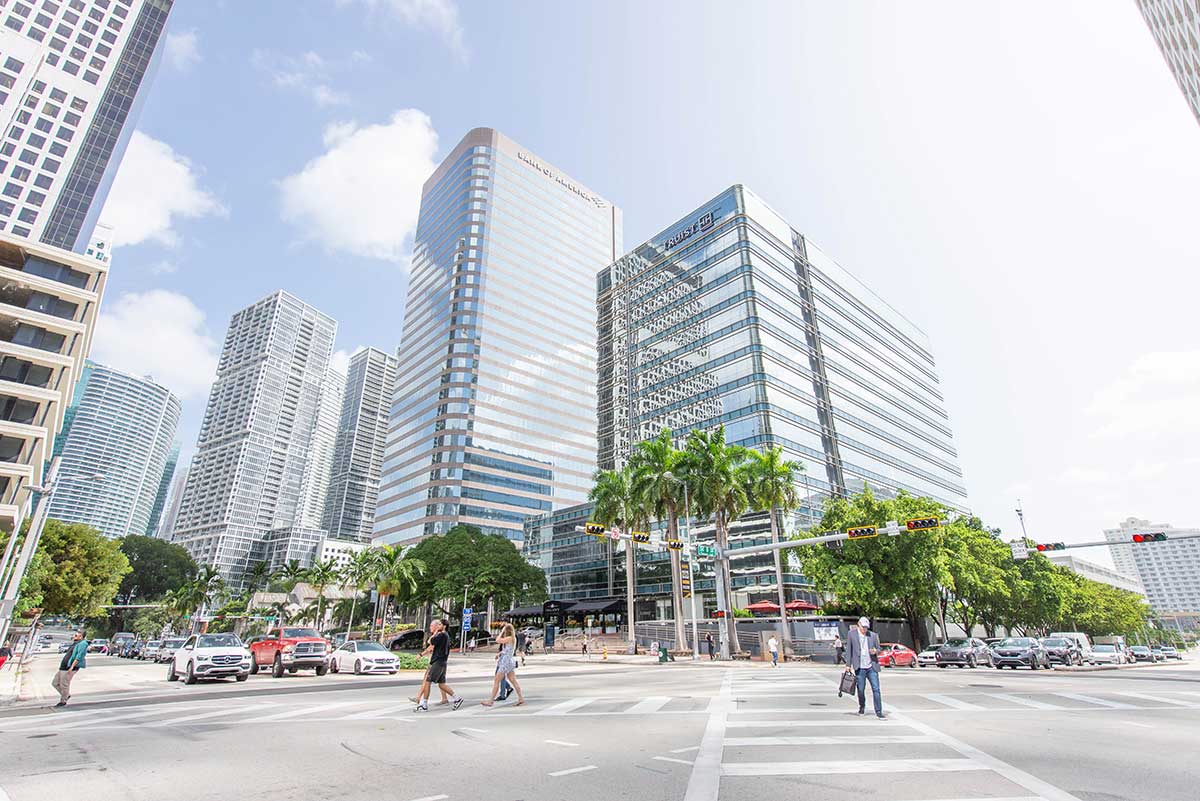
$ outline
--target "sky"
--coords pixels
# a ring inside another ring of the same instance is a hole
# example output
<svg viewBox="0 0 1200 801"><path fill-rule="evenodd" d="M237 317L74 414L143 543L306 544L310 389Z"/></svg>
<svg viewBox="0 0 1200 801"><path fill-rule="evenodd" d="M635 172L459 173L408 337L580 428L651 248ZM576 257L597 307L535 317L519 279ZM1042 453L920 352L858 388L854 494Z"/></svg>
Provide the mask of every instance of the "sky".
<svg viewBox="0 0 1200 801"><path fill-rule="evenodd" d="M399 344L408 264L422 182L473 126L495 127L622 208L627 251L733 183L745 183L810 239L930 334L973 512L1008 535L1020 533L1014 509L1019 498L1032 539L1087 542L1130 515L1178 525L1200 525L1195 489L1200 470L1200 279L1197 272L1200 130L1132 0L985 3L935 2L492 2L468 0L180 0L172 13L163 58L102 217L114 227L117 247L92 354L98 361L152 376L182 396L184 458L194 446L229 315L280 287L338 319L338 361L365 344L392 350ZM1110 564L1102 548L1082 556Z"/></svg>

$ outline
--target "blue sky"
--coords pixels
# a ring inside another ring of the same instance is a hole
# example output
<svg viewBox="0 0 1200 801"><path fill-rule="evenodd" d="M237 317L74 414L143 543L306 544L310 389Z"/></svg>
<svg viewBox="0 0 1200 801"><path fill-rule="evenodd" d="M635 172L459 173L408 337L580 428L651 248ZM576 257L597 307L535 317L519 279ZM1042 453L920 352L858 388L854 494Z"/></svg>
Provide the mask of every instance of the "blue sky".
<svg viewBox="0 0 1200 801"><path fill-rule="evenodd" d="M827 252L930 333L973 506L992 524L1015 530L1014 504L1020 496L1035 537L1086 540L1129 514L1196 526L1195 477L1200 471L1200 336L1194 309L1200 132L1132 0L987 5L954 3L454 2L450 0L205 0L176 3L168 46L105 214L119 240L94 357L154 376L185 397L181 440L192 450L226 321L233 311L278 288L285 288L339 320L339 349L399 344L406 266L421 182L470 127L494 126L623 208L628 249L734 182L745 182Z"/></svg>

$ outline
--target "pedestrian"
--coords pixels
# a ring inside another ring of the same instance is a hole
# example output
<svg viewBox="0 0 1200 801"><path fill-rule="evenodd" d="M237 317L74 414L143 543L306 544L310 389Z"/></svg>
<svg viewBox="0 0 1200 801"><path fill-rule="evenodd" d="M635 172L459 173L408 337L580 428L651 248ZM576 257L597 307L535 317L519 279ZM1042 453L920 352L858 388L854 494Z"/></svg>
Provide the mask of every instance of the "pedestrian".
<svg viewBox="0 0 1200 801"><path fill-rule="evenodd" d="M865 686L869 681L872 691L872 701L876 717L884 719L879 681L879 636L870 630L870 621L865 617L860 617L856 628L848 635L848 668L854 671L856 680L859 715L865 715Z"/></svg>
<svg viewBox="0 0 1200 801"><path fill-rule="evenodd" d="M468 651L473 654L475 652L477 643L475 636L473 635L468 643Z"/></svg>
<svg viewBox="0 0 1200 801"><path fill-rule="evenodd" d="M715 646L714 639L711 632L706 633L705 639L710 657L710 661L715 660Z"/></svg>
<svg viewBox="0 0 1200 801"><path fill-rule="evenodd" d="M582 654L588 657L590 662L589 645L589 636L585 633L582 640Z"/></svg>
<svg viewBox="0 0 1200 801"><path fill-rule="evenodd" d="M778 668L779 648L779 642L773 634L768 641L768 649L770 653L773 668Z"/></svg>
<svg viewBox="0 0 1200 801"><path fill-rule="evenodd" d="M0 647L0 669L2 669L9 659L11 659L14 654L10 645L10 641L5 641Z"/></svg>
<svg viewBox="0 0 1200 801"><path fill-rule="evenodd" d="M526 645L530 639L527 632L523 629L516 633L516 651L520 654L521 666L525 666L526 656Z"/></svg>
<svg viewBox="0 0 1200 801"><path fill-rule="evenodd" d="M431 636L428 644L421 655L430 657L430 664L415 701L416 705L415 712L427 712L429 695L433 684L437 685L443 697L442 703L452 703L455 711L462 705L463 699L455 694L452 688L446 684L446 679L450 642L442 620L436 619L431 622L430 628Z"/></svg>
<svg viewBox="0 0 1200 801"><path fill-rule="evenodd" d="M833 644L835 655L835 665L840 664L845 662L845 656L844 658L845 648L839 633L835 633L835 638Z"/></svg>
<svg viewBox="0 0 1200 801"><path fill-rule="evenodd" d="M60 693L60 699L55 707L65 707L70 696L70 685L77 671L86 668L86 655L89 644L81 631L75 631L73 638L72 646L65 652L58 671L52 681L52 687Z"/></svg>
<svg viewBox="0 0 1200 801"><path fill-rule="evenodd" d="M517 693L518 700L515 706L520 706L524 704L523 692L516 676L517 667L514 653L516 638L513 626L509 623L505 623L497 639L500 649L496 672L493 683L493 691L489 697L493 699L497 696L502 679L507 681ZM480 703L485 707L492 707L494 702L489 700Z"/></svg>

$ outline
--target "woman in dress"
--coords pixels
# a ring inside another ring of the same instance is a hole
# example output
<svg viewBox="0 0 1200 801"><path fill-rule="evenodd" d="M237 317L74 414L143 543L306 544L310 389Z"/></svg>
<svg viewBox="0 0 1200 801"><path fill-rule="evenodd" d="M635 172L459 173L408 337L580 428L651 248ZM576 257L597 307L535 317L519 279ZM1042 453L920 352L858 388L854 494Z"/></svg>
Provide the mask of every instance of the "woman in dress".
<svg viewBox="0 0 1200 801"><path fill-rule="evenodd" d="M514 657L514 651L516 639L515 630L511 623L505 623L497 639L500 648L492 692L489 698L496 698L498 693L501 680L505 679L515 690L518 696L518 700L515 706L520 706L524 704L523 693L516 676L516 663ZM492 707L494 702L489 700L481 702L484 707Z"/></svg>

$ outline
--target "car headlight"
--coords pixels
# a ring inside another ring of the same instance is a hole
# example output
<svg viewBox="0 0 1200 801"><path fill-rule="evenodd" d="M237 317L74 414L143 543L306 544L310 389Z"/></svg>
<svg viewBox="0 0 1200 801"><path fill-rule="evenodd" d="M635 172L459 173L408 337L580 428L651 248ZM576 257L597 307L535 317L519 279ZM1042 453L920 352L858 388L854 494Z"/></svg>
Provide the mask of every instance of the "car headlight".
<svg viewBox="0 0 1200 801"><path fill-rule="evenodd" d="M286 654L289 654L295 651L296 645L292 644L283 647L282 652Z"/></svg>
<svg viewBox="0 0 1200 801"><path fill-rule="evenodd" d="M211 657L207 655L200 654L196 656L197 661L210 661Z"/></svg>

